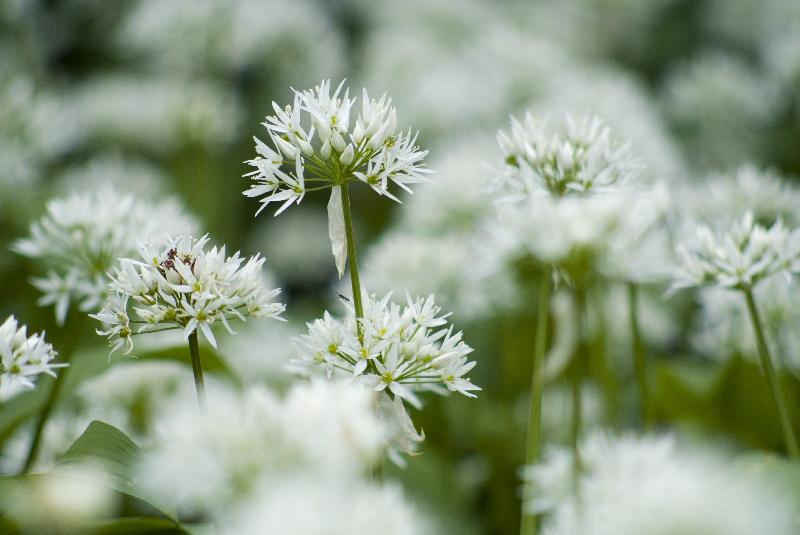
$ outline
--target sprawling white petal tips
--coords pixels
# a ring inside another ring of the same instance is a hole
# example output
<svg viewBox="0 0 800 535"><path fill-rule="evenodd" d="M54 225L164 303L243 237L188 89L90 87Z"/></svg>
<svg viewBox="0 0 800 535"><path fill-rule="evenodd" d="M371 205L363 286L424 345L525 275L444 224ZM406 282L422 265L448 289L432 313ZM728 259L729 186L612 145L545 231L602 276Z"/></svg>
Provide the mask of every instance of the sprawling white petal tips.
<svg viewBox="0 0 800 535"><path fill-rule="evenodd" d="M341 187L339 186L333 186L327 207L329 235L331 242L332 252L340 279L344 273L347 257L346 231L345 229Z"/></svg>

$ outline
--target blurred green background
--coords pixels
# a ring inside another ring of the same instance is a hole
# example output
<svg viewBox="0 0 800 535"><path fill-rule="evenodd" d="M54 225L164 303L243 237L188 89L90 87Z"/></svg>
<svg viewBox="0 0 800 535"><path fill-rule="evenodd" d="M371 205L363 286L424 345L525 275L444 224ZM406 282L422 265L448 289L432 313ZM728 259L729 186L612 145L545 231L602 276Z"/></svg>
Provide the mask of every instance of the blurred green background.
<svg viewBox="0 0 800 535"><path fill-rule="evenodd" d="M117 0L0 0L0 320L13 313L33 330L46 330L53 343L82 346L83 370L74 380L106 370L105 340L94 336L88 324L64 333L56 326L52 309L36 306L37 292L26 280L42 270L8 249L44 211L47 200L110 182L123 189L151 188L181 197L216 241L248 254L263 253L288 306L287 316L294 331L335 304L338 285L327 239L324 196L308 195L302 205L275 219L268 210L255 219L256 203L240 194L247 186L245 161L254 155L252 136L266 134L259 124L272 111L271 102L289 103L292 93L326 78L347 78L351 87L392 95L401 126L419 128L421 145L431 150L428 163L451 194L422 184L400 206L363 188L353 188L357 235L362 261L385 234L415 229L449 195L469 197L458 208L488 204L477 189L496 153L494 133L507 124L508 115L531 109L540 114L593 111L603 116L648 164L647 174L671 184L701 182L712 172L729 170L748 162L791 176L800 173L800 3L793 0L615 0L529 1L415 0L404 2L358 0ZM523 284L513 300L476 314L467 300L443 294L478 361L473 381L485 388L478 399L432 399L413 418L427 433L423 454L390 475L403 480L414 501L442 519L442 533L514 533L519 518L519 467L523 458L536 288ZM698 307L691 295L662 300L663 287L645 288L645 331L650 355L658 359L653 371L658 422L736 448L780 449L780 436L764 384L753 361L734 354L713 361L690 343ZM623 429L636 421L635 399L621 291L609 284L591 294L593 363L595 395L590 396L592 423ZM0 441L9 438L42 397L36 392L22 395L0 408ZM556 441L568 413L556 373L546 407L546 435ZM471 208L453 216L448 238L463 241L482 214ZM412 293L428 291L423 262L395 268L408 271L405 287ZM290 354L289 334L268 337L276 352ZM796 411L800 406L800 386L795 375L785 375ZM241 349L232 341L219 351L231 364ZM275 371L277 388L287 382L284 372Z"/></svg>

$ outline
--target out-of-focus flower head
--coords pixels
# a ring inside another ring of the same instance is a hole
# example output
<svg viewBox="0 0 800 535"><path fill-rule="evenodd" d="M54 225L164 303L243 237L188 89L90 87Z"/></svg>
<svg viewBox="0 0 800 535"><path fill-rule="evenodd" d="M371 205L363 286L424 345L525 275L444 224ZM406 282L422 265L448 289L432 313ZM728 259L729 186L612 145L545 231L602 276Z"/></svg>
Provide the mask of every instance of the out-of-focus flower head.
<svg viewBox="0 0 800 535"><path fill-rule="evenodd" d="M33 284L42 292L41 305L55 305L57 319L61 323L65 321L71 302L78 302L81 310L85 312L94 311L101 307L108 295L108 274L118 258L133 255L142 241L163 233L192 233L197 227L196 221L185 212L178 202L172 199L153 201L122 193L109 186L89 193L74 193L64 198L50 201L47 206L47 213L31 225L31 236L18 241L14 246L15 251L35 261L39 271L47 271L47 276L33 279Z"/></svg>
<svg viewBox="0 0 800 535"><path fill-rule="evenodd" d="M745 535L761 532L788 535L796 531L791 504L774 489L732 466L729 459L709 452L679 448L671 437L625 437L613 438L600 432L589 437L580 445L584 471L578 482L578 494L574 493L570 452L563 450L550 450L542 463L528 469L527 476L533 490L533 499L527 504L531 512L549 512L544 521L544 533L551 535L622 535L692 533L707 535ZM670 508L663 507L665 495L670 498Z"/></svg>
<svg viewBox="0 0 800 535"><path fill-rule="evenodd" d="M228 321L238 319L245 321L247 317L266 317L277 318L285 310L285 305L272 301L281 291L265 287L262 270L265 260L257 255L246 260L237 253L227 258L225 246L206 249L210 237L206 235L198 239L189 236L169 237L144 245L139 251L140 259L122 258L114 269L110 284L111 298L100 312L91 316L104 324L106 330L98 330L98 334L107 335L114 352L122 347L127 354L133 349L133 334L172 329L181 329L186 337L198 330L216 348L216 340L210 326L220 322L232 333ZM129 311L129 300L133 305Z"/></svg>
<svg viewBox="0 0 800 535"><path fill-rule="evenodd" d="M34 389L37 376L44 373L55 377L54 369L68 365L52 363L57 354L50 344L45 342L43 334L34 334L28 337L26 325L19 326L18 321L10 315L0 327L0 400L8 398L24 388Z"/></svg>
<svg viewBox="0 0 800 535"><path fill-rule="evenodd" d="M420 535L427 532L420 513L408 503L399 487L392 485L377 485L359 481L339 481L331 479L323 479L314 474L285 479L263 487L232 515L231 523L222 529L223 535L258 535L266 533L280 533L286 535L326 535L336 533L347 533L351 535L371 535L379 531L382 535Z"/></svg>
<svg viewBox="0 0 800 535"><path fill-rule="evenodd" d="M698 286L714 286L731 289L744 289L751 288L764 279L781 272L789 273L797 270L800 257L800 231L786 229L780 220L768 228L755 223L752 212L748 212L728 229L717 233L706 225L698 225L692 238L677 246L679 264L673 279L672 290Z"/></svg>
<svg viewBox="0 0 800 535"><path fill-rule="evenodd" d="M262 484L271 489L284 479L305 475L322 481L329 478L343 482L358 480L382 454L386 437L384 425L371 408L375 394L357 386L319 380L295 386L282 401L263 389L252 388L241 394L226 390L209 390L209 405L207 414L188 413L178 405L165 411L157 426L155 446L146 455L140 467L140 480L158 495L174 499L189 510L209 514L214 518L226 518L236 504L247 500Z"/></svg>
<svg viewBox="0 0 800 535"><path fill-rule="evenodd" d="M607 192L629 187L629 183L641 172L641 165L631 156L628 145L615 139L611 131L600 118L587 116L577 118L567 115L561 123L553 127L548 122L538 120L529 112L522 121L512 118L510 131L498 133L498 141L503 153L504 164L497 180L497 189L508 197L515 198L548 195L561 197L569 194L593 192Z"/></svg>
<svg viewBox="0 0 800 535"><path fill-rule="evenodd" d="M554 267L569 279L576 279L599 274L615 279L630 281L642 281L663 278L663 261L668 249L657 231L667 207L667 198L657 191L647 193L633 192L557 198L546 196L529 198L510 206L503 205L496 221L492 222L488 230L492 245L489 262L499 265L513 265L522 260L532 259L541 264Z"/></svg>

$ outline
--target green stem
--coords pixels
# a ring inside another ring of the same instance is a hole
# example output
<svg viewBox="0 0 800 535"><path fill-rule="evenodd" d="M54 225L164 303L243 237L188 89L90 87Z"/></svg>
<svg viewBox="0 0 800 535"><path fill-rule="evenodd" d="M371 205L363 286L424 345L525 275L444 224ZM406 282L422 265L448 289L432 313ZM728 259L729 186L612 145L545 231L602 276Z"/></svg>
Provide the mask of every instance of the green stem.
<svg viewBox="0 0 800 535"><path fill-rule="evenodd" d="M342 202L346 236L348 258L354 306L356 318L363 318L363 309L356 248L354 231L352 221L352 214L349 193L349 184L346 180L341 183L342 193ZM363 328L359 321L358 328L359 334Z"/></svg>
<svg viewBox="0 0 800 535"><path fill-rule="evenodd" d="M582 463L579 449L580 443L580 436L583 423L582 390L582 385L585 369L585 342L584 325L585 295L582 289L576 281L573 293L573 309L576 344L572 362L571 379L572 409L570 442L573 458L573 475L576 492L578 479L582 468Z"/></svg>
<svg viewBox="0 0 800 535"><path fill-rule="evenodd" d="M533 365L531 379L531 392L527 438L527 447L525 461L526 466L534 465L539 459L541 452L542 422L543 374L543 365L546 348L546 341L548 327L550 296L550 285L549 274L545 274L542 279L540 284L536 328L536 335L533 357ZM537 516L525 513L525 503L531 498L526 491L523 498L520 535L535 535L537 531Z"/></svg>
<svg viewBox="0 0 800 535"><path fill-rule="evenodd" d="M40 450L43 433L46 424L54 408L63 388L65 378L70 367L68 366L59 370L53 382L47 398L36 422L31 443L22 469L21 474L25 474L29 472L33 466ZM71 355L66 355L61 362L69 363Z"/></svg>
<svg viewBox="0 0 800 535"><path fill-rule="evenodd" d="M206 410L206 398L204 380L198 342L197 332L195 329L189 336L189 347L191 356L191 360L198 401L198 404L202 410Z"/></svg>
<svg viewBox="0 0 800 535"><path fill-rule="evenodd" d="M644 343L641 334L639 322L638 299L638 286L634 283L628 283L629 315L636 381L638 387L641 406L641 418L645 429L649 429L652 425L652 417L653 415L648 385L647 370L647 362Z"/></svg>
<svg viewBox="0 0 800 535"><path fill-rule="evenodd" d="M789 416L787 405L772 363L772 358L766 342L760 317L751 288L747 287L743 290L756 339L758 351L763 371L767 381L773 401L776 407L780 421L786 450L792 459L800 459L800 451Z"/></svg>

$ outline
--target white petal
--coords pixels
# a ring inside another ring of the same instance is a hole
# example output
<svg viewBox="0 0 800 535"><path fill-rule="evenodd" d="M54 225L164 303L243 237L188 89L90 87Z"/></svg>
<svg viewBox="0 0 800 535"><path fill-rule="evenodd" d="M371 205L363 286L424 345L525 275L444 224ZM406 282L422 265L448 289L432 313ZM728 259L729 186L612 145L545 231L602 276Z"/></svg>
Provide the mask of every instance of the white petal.
<svg viewBox="0 0 800 535"><path fill-rule="evenodd" d="M345 230L341 186L333 186L327 209L328 213L329 235L331 242L332 250L339 277L343 277L347 257L346 234Z"/></svg>

